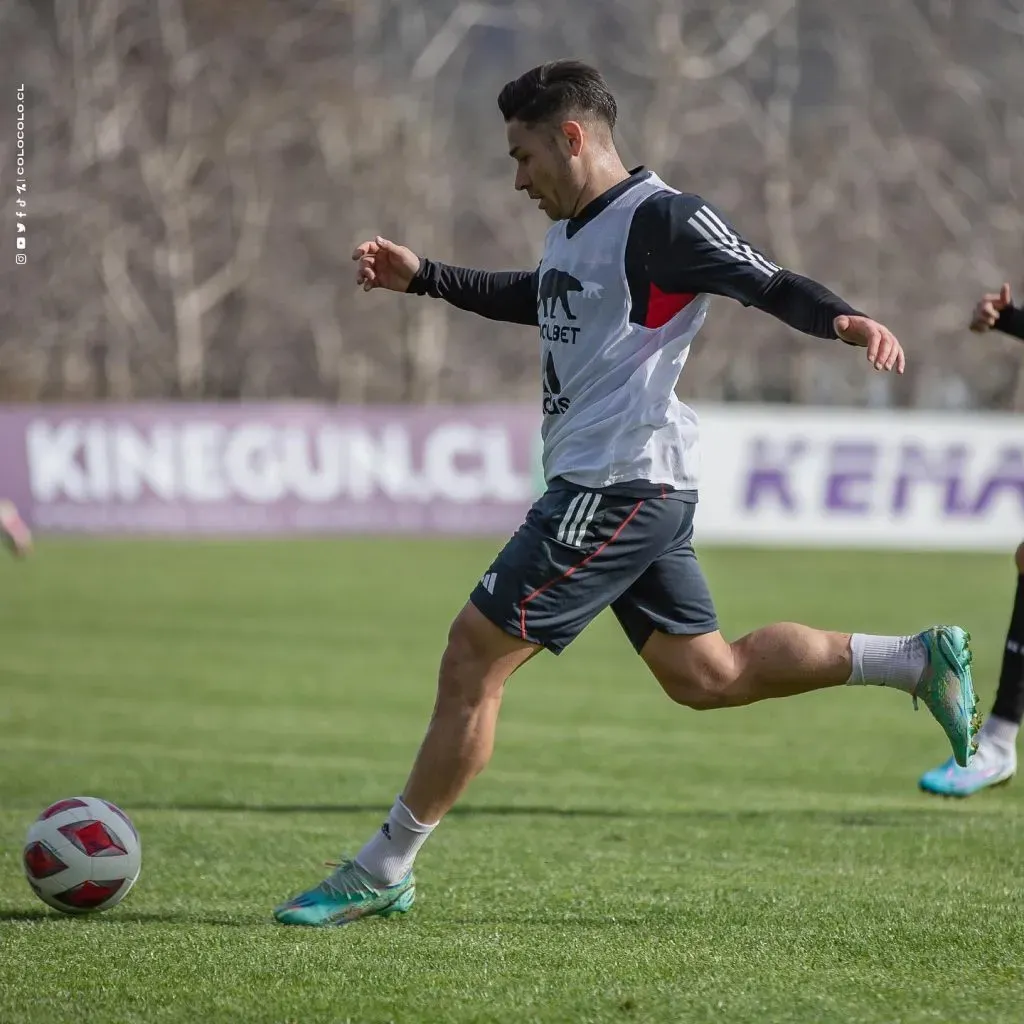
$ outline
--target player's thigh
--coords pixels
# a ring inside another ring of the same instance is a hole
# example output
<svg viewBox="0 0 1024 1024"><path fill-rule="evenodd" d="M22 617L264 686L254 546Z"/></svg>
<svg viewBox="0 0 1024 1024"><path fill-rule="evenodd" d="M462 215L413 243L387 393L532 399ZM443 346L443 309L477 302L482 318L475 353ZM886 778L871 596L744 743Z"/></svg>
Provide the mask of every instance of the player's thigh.
<svg viewBox="0 0 1024 1024"><path fill-rule="evenodd" d="M692 505L687 505L685 517L675 543L652 563L638 579L612 605L613 612L632 644L670 696L685 703L691 689L695 700L699 700L699 692L713 685L728 673L731 651L720 632L712 595L692 546Z"/></svg>
<svg viewBox="0 0 1024 1024"><path fill-rule="evenodd" d="M601 611L627 590L671 541L675 525L654 509L655 502L606 496L593 491L557 490L548 492L531 508L526 520L496 558L470 596L471 604L496 626L520 640L560 653Z"/></svg>
<svg viewBox="0 0 1024 1024"><path fill-rule="evenodd" d="M1015 553L1015 562L1017 569L1019 575L1024 575L1024 541L1018 547Z"/></svg>

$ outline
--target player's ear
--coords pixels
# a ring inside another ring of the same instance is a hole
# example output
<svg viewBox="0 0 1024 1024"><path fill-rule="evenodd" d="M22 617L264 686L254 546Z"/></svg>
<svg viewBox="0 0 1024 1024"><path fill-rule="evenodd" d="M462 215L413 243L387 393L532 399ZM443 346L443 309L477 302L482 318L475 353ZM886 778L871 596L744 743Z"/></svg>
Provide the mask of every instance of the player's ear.
<svg viewBox="0 0 1024 1024"><path fill-rule="evenodd" d="M584 130L581 124L576 121L567 121L562 123L561 128L570 157L578 157L582 149L584 134Z"/></svg>

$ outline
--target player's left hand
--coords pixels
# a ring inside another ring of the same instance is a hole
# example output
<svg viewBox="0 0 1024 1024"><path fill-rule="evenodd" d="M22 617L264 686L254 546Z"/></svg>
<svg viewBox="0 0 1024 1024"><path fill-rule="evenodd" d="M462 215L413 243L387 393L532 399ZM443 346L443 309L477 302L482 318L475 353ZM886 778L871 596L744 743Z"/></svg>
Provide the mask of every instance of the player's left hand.
<svg viewBox="0 0 1024 1024"><path fill-rule="evenodd" d="M867 349L867 359L877 370L892 371L902 374L905 369L905 354L899 341L884 325L864 316L841 315L834 320L834 328L838 337L845 342Z"/></svg>

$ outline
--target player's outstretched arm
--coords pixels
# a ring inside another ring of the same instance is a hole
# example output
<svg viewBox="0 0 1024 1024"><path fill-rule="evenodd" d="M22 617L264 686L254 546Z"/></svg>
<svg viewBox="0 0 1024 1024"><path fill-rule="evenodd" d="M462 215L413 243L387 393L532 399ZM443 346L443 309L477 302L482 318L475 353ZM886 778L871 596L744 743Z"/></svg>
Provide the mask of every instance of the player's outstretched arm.
<svg viewBox="0 0 1024 1024"><path fill-rule="evenodd" d="M409 249L377 235L373 240L364 242L354 250L352 258L358 263L357 283L365 292L379 288L442 299L457 307L494 320L537 326L537 276L535 271L490 272L456 267L419 257Z"/></svg>
<svg viewBox="0 0 1024 1024"><path fill-rule="evenodd" d="M861 313L818 282L779 267L736 232L719 210L696 195L659 194L643 204L635 216L628 249L645 252L645 265L653 284L666 293L717 293L766 312L804 333L865 348L868 361L878 370L904 373L905 356L900 343L886 326Z"/></svg>
<svg viewBox="0 0 1024 1024"><path fill-rule="evenodd" d="M1024 309L1014 306L1009 283L1004 283L998 293L986 293L975 307L969 329L977 333L982 333L994 329L1018 338L1024 340Z"/></svg>
<svg viewBox="0 0 1024 1024"><path fill-rule="evenodd" d="M903 373L905 369L905 353L895 335L883 324L855 309L821 283L790 271L781 269L756 292L751 294L747 303L772 315L798 330L816 337L841 340L847 344L865 349L868 362L877 370Z"/></svg>

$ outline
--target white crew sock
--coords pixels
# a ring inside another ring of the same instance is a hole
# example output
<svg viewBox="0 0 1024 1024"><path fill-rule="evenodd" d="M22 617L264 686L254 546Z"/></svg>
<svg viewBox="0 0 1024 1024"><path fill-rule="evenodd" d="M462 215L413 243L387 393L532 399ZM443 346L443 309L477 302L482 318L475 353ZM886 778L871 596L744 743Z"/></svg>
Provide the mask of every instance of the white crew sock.
<svg viewBox="0 0 1024 1024"><path fill-rule="evenodd" d="M420 848L437 825L418 822L399 796L395 801L387 820L356 856L355 863L374 880L385 886L395 885L409 873Z"/></svg>
<svg viewBox="0 0 1024 1024"><path fill-rule="evenodd" d="M979 741L999 747L1005 752L1015 752L1015 748L1019 727L1016 723L991 714L984 723L980 732Z"/></svg>
<svg viewBox="0 0 1024 1024"><path fill-rule="evenodd" d="M928 664L927 649L918 635L896 636L880 636L855 633L851 639L851 649L853 669L847 685L875 685L900 689L910 693L914 692Z"/></svg>

